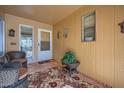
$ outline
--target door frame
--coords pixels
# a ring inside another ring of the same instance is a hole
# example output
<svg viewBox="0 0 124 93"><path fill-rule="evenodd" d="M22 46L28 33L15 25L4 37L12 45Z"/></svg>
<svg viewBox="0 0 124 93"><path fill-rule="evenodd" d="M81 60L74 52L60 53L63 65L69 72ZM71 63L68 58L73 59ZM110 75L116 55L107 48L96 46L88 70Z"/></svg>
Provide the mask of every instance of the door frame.
<svg viewBox="0 0 124 93"><path fill-rule="evenodd" d="M29 62L34 62L34 27L30 25L24 24L19 24L19 51L21 51L20 44L21 46L20 42L21 38L21 26L29 27L32 28L32 61Z"/></svg>
<svg viewBox="0 0 124 93"><path fill-rule="evenodd" d="M51 44L50 42L51 55L51 60L53 57L53 44L52 40L53 42L52 38L53 40L52 35L52 30L42 29L43 28L38 28L38 49L37 53L38 57L37 55L37 60L40 61L39 59L40 49L39 47L41 38L40 36L40 32L50 32L50 40Z"/></svg>

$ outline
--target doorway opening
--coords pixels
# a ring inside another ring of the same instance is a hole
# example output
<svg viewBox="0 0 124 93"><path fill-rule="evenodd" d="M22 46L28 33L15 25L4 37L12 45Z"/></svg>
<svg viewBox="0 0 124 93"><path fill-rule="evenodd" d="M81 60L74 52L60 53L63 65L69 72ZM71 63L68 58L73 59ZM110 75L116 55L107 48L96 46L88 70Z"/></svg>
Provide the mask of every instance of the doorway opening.
<svg viewBox="0 0 124 93"><path fill-rule="evenodd" d="M26 57L28 62L32 62L33 60L33 27L32 26L24 25L20 25L20 51L24 51L26 53Z"/></svg>

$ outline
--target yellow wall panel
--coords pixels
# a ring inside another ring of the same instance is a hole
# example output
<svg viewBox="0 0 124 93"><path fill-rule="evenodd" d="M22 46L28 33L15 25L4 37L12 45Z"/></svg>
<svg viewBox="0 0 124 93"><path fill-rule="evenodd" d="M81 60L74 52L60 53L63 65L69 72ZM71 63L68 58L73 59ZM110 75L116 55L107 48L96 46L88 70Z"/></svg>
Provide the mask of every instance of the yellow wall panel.
<svg viewBox="0 0 124 93"><path fill-rule="evenodd" d="M71 15L67 17L53 26L54 32L55 35L59 29L60 30L63 31L63 27L59 28L60 26L65 25L65 27L67 27L71 30L69 33L69 37L66 39L63 38L59 40L54 35L54 58L58 60L60 60L60 55L62 58L63 53L67 50L69 49L76 53L77 58L81 63L78 69L81 72L85 74L103 82L107 84L112 85L112 87L124 87L124 75L121 73L124 73L124 34L120 33L120 29L118 25L118 23L124 20L124 14L123 9L124 11L124 6L82 6L81 8L76 11ZM81 16L83 16L94 11L96 11L96 41L92 42L81 42ZM61 44L61 48L59 51L59 47L57 47L57 45L60 46Z"/></svg>
<svg viewBox="0 0 124 93"><path fill-rule="evenodd" d="M124 71L124 34L120 32L121 30L119 25L118 24L123 21L124 21L124 14L123 9L124 11L124 6L116 6L115 11L115 87L124 87L124 73L123 75Z"/></svg>

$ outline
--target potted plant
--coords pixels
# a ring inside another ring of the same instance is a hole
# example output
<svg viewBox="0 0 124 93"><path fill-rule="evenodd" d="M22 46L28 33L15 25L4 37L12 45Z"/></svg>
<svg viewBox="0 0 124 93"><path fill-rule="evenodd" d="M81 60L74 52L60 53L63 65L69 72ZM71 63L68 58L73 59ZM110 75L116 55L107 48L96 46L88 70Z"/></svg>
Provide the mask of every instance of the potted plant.
<svg viewBox="0 0 124 93"><path fill-rule="evenodd" d="M70 51L67 52L66 51L62 59L62 64L67 65L67 68L71 71L73 70L78 71L76 69L79 65L80 64L79 60L78 62L74 53Z"/></svg>

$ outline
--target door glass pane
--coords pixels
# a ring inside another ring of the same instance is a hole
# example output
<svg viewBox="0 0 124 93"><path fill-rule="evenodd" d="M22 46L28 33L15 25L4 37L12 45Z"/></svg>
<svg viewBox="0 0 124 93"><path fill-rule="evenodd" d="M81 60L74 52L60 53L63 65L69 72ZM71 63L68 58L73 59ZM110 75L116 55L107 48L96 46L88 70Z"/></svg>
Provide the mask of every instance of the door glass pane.
<svg viewBox="0 0 124 93"><path fill-rule="evenodd" d="M21 51L22 51L26 52L26 56L28 60L28 61L32 61L32 28L31 27L21 26Z"/></svg>
<svg viewBox="0 0 124 93"><path fill-rule="evenodd" d="M41 38L40 47L41 45L40 50L43 51L49 51L50 49L50 32L41 32Z"/></svg>
<svg viewBox="0 0 124 93"><path fill-rule="evenodd" d="M3 56L4 50L4 46L3 48L4 42L4 37L3 30L4 32L3 27L3 20L4 19L0 18L0 56Z"/></svg>

